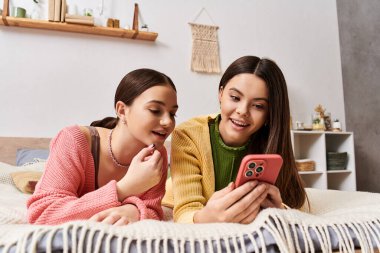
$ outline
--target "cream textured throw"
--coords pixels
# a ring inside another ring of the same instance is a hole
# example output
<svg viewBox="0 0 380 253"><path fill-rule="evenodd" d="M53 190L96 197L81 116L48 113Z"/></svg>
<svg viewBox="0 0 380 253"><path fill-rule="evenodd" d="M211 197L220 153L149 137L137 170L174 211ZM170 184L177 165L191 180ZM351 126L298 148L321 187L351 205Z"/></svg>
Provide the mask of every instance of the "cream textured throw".
<svg viewBox="0 0 380 253"><path fill-rule="evenodd" d="M274 239L281 252L301 252L302 247L307 252L315 252L315 245L312 241L312 237L317 238L323 252L331 252L332 243L330 235L333 231L339 243L337 250L341 252L354 252L353 234L358 241L362 252L373 252L373 246L380 248L380 194L360 192L349 192L326 190L306 189L311 202L312 214L305 213L295 210L266 209L262 211L254 222L248 225L230 224L223 223L217 224L196 224L192 225L146 220L122 227L117 227L83 221L70 222L59 226L40 226L9 224L11 222L19 223L24 221L26 217L17 217L20 213L14 213L11 208L8 214L5 213L6 208L1 205L1 215L7 215L7 218L1 217L0 234L0 247L4 247L2 252L7 252L12 245L16 245L16 252L32 252L42 236L46 236L46 249L49 253L52 248L53 237L57 231L62 231L64 252L99 252L102 247L105 252L111 252L111 239L116 241L115 252L128 252L134 244L134 250L141 252L184 252L188 250L193 253L197 248L201 252L246 252L243 246L244 237L249 239L256 252L266 252L265 246L261 249L261 245L266 245L266 238L263 231L267 231ZM6 190L9 197L15 197L12 190L1 187L0 191ZM25 197L17 197L16 201L22 201ZM299 233L295 233L297 226ZM27 241L30 236L29 247ZM78 238L73 241L69 238Z"/></svg>
<svg viewBox="0 0 380 253"><path fill-rule="evenodd" d="M192 45L192 53L191 70L197 72L216 73L220 73L219 50L218 38L217 34L218 28L217 26L206 25L202 24L189 23L191 27L193 44Z"/></svg>

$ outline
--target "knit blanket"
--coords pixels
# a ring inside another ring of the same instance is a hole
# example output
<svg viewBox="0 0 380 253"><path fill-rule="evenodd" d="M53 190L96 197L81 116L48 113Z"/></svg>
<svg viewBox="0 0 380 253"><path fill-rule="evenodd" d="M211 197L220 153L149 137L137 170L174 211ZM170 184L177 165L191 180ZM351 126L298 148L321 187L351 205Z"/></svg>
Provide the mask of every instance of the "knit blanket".
<svg viewBox="0 0 380 253"><path fill-rule="evenodd" d="M246 225L225 223L205 224L179 224L171 222L145 220L128 225L119 227L85 221L77 221L55 226L25 225L26 210L25 203L27 195L16 192L13 186L0 184L1 195L0 200L0 252L34 252L42 250L50 252L54 250L52 245L59 234L63 252L216 252L266 252L270 243L275 246L275 251L284 252L331 252L332 250L342 252L354 252L354 248L360 248L362 252L374 252L374 248L380 249L380 194L363 192L349 192L329 190L306 189L311 205L311 213L306 213L296 210L264 209L251 224ZM15 206L16 201L21 205Z"/></svg>

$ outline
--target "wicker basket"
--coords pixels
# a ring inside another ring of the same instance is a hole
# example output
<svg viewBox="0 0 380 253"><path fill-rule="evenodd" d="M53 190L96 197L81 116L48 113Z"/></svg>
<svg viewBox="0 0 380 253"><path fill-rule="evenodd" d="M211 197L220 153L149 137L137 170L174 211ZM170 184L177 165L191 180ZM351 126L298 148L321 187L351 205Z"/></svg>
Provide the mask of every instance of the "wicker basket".
<svg viewBox="0 0 380 253"><path fill-rule="evenodd" d="M327 170L345 170L346 168L348 157L348 156L347 152L327 152Z"/></svg>
<svg viewBox="0 0 380 253"><path fill-rule="evenodd" d="M299 159L297 160L296 161L296 166L298 171L314 171L315 169L315 162L313 160L309 159Z"/></svg>

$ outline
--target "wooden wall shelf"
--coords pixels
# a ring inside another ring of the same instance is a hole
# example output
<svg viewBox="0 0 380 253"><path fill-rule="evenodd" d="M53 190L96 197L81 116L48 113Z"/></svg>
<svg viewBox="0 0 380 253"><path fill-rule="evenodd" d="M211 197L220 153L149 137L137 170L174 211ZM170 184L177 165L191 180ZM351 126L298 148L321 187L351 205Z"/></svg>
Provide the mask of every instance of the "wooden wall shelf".
<svg viewBox="0 0 380 253"><path fill-rule="evenodd" d="M63 23L57 22L51 22L43 20L36 20L25 18L19 18L7 16L5 18L4 15L0 21L0 25L30 28L42 29L59 31L81 33L98 35L115 37L131 39L151 41L155 41L159 33L132 30L128 30L119 28L112 28L96 26L91 26L72 24Z"/></svg>

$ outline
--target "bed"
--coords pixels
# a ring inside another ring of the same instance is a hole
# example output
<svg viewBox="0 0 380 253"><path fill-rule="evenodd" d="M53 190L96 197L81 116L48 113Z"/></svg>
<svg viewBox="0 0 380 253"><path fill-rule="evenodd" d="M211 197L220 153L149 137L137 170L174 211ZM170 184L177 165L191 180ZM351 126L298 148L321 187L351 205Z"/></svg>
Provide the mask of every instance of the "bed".
<svg viewBox="0 0 380 253"><path fill-rule="evenodd" d="M0 175L4 178L8 176L8 180L0 180L0 253L11 252L356 252L378 252L380 248L380 194L363 192L349 192L329 190L306 189L311 203L312 213L303 213L297 210L289 210L267 209L262 211L254 222L248 225L232 224L198 224L190 225L173 223L172 221L160 221L146 220L120 227L85 221L75 221L55 226L40 226L27 224L25 202L30 195L20 191L20 185L16 185L14 181L9 180L9 175L13 172L22 172L43 173L44 159L35 156L34 161L23 166L16 166L16 153L20 148L39 149L48 149L49 139L45 138L24 138L0 137Z"/></svg>

